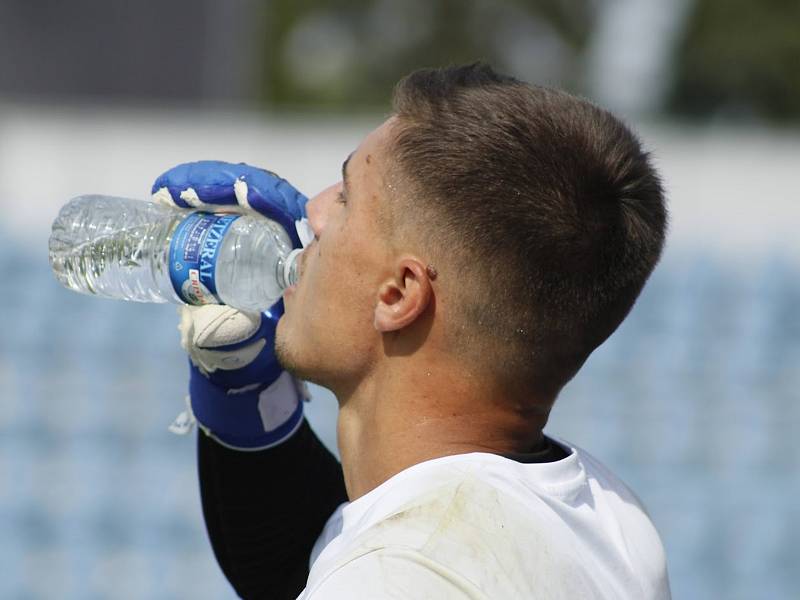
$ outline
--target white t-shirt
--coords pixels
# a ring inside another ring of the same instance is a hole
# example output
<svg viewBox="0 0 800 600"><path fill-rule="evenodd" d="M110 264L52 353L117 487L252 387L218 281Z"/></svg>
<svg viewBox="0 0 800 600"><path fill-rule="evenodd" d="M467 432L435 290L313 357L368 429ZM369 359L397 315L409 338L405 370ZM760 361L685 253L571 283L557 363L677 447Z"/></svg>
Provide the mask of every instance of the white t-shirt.
<svg viewBox="0 0 800 600"><path fill-rule="evenodd" d="M630 600L670 599L664 550L657 532L640 501L621 480L586 452L558 439L570 455L556 462L525 464L490 453L472 453L439 458L411 466L353 502L342 504L329 519L312 552L309 578L300 600L424 599L437 600L510 600L517 599L582 600L597 599Z"/></svg>

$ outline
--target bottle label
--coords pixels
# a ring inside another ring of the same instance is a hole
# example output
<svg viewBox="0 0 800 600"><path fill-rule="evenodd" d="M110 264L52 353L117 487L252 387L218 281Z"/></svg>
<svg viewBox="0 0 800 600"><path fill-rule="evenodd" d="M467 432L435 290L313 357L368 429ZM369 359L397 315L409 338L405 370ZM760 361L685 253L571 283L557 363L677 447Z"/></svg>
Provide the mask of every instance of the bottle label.
<svg viewBox="0 0 800 600"><path fill-rule="evenodd" d="M231 214L214 214L195 211L178 224L173 234L169 250L170 278L177 295L185 302L193 305L220 304L221 300L217 295L215 276L217 258L222 241L229 227L241 215Z"/></svg>

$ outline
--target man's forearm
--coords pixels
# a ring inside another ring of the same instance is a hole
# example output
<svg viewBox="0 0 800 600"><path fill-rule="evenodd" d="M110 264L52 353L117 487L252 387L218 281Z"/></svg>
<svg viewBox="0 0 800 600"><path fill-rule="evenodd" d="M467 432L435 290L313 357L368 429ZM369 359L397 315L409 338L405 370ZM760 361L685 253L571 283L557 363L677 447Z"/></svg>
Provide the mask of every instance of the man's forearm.
<svg viewBox="0 0 800 600"><path fill-rule="evenodd" d="M293 436L278 446L265 450L249 452L228 449L201 432L198 437L198 464L203 512L214 553L224 573L238 594L244 598L294 599L304 587L308 573L308 562L311 550L326 521L338 505L347 500L341 466L304 421Z"/></svg>

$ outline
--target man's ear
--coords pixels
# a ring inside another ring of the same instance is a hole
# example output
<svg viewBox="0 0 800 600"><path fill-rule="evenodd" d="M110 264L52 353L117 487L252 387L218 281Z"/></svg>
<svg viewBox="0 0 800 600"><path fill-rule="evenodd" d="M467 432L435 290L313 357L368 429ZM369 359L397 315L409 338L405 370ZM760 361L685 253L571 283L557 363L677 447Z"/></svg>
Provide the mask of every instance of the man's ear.
<svg viewBox="0 0 800 600"><path fill-rule="evenodd" d="M404 258L398 264L395 275L382 284L379 291L378 300L374 313L374 327L381 332L387 332L399 330L411 324L425 311L431 301L432 293L431 281L425 266L415 258Z"/></svg>

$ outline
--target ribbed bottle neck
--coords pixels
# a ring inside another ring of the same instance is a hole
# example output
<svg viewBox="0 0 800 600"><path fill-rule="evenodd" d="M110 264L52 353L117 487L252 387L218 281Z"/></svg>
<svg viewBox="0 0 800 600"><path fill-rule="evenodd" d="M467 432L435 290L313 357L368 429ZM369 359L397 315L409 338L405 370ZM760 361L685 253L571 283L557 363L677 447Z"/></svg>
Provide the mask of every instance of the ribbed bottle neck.
<svg viewBox="0 0 800 600"><path fill-rule="evenodd" d="M280 287L284 290L289 287L297 284L299 277L298 269L299 257L303 250L300 248L293 250L282 260L278 270L278 280Z"/></svg>

